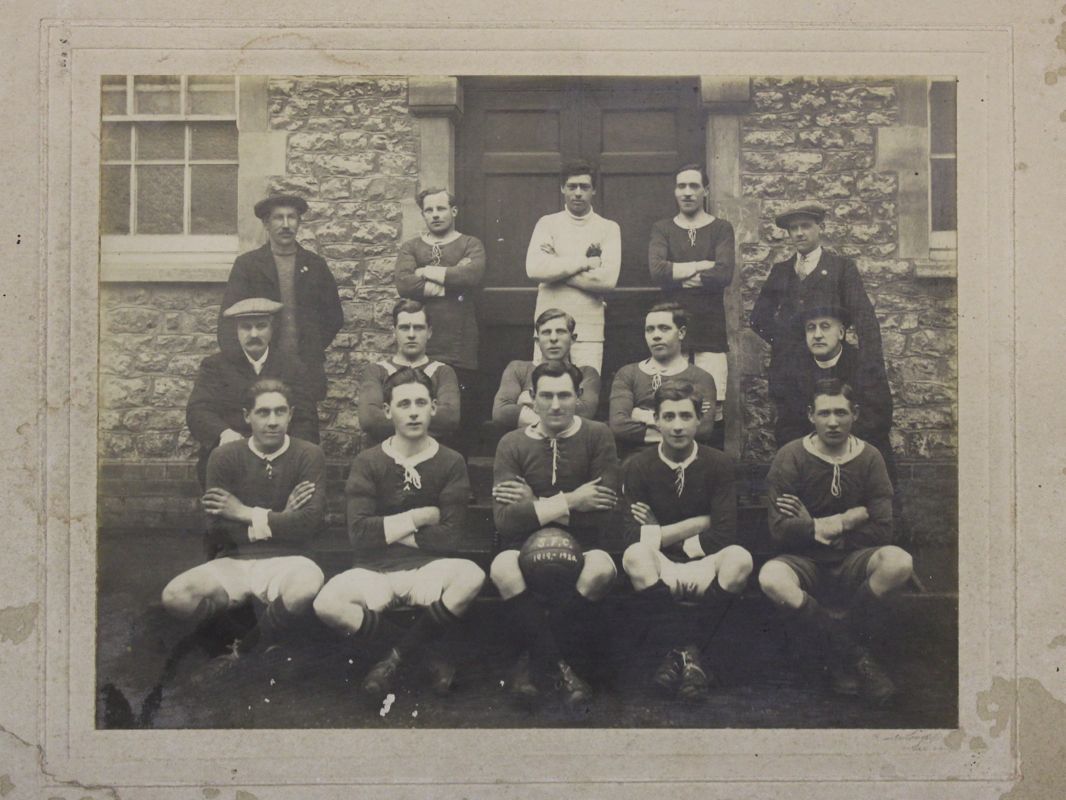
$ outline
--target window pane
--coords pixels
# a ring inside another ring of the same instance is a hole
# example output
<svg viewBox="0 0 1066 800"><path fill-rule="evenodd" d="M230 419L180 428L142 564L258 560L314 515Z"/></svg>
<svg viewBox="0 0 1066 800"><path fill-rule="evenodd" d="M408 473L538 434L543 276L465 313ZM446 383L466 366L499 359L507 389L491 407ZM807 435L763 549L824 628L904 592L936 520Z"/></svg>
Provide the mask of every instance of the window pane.
<svg viewBox="0 0 1066 800"><path fill-rule="evenodd" d="M938 231L957 230L956 194L956 159L932 159L931 164L931 191L932 231Z"/></svg>
<svg viewBox="0 0 1066 800"><path fill-rule="evenodd" d="M931 153L936 154L956 154L956 102L957 86L955 82L939 81L931 83L929 96L930 109Z"/></svg>
<svg viewBox="0 0 1066 800"><path fill-rule="evenodd" d="M176 76L134 76L134 87L135 113L141 113L176 114L180 113L180 78Z"/></svg>
<svg viewBox="0 0 1066 800"><path fill-rule="evenodd" d="M137 123L137 161L164 159L184 161L184 123L162 122L164 123Z"/></svg>
<svg viewBox="0 0 1066 800"><path fill-rule="evenodd" d="M189 108L188 113L195 114L230 115L235 113L235 83L233 77L221 76L189 76L188 81L188 96Z"/></svg>
<svg viewBox="0 0 1066 800"><path fill-rule="evenodd" d="M201 165L191 167L191 234L237 234L237 165Z"/></svg>
<svg viewBox="0 0 1066 800"><path fill-rule="evenodd" d="M237 129L235 123L227 122L218 123L190 123L191 135L191 160L237 160Z"/></svg>
<svg viewBox="0 0 1066 800"><path fill-rule="evenodd" d="M183 180L184 166L137 166L138 191L137 196L138 234L179 234L183 232Z"/></svg>
<svg viewBox="0 0 1066 800"><path fill-rule="evenodd" d="M102 76L102 85L101 110L102 115L126 115L126 76Z"/></svg>
<svg viewBox="0 0 1066 800"><path fill-rule="evenodd" d="M130 193L130 166L103 166L101 174L101 195L100 199L101 217L100 224L101 234L129 234Z"/></svg>
<svg viewBox="0 0 1066 800"><path fill-rule="evenodd" d="M101 156L103 160L130 160L130 130L131 126L127 123L103 123L101 134Z"/></svg>

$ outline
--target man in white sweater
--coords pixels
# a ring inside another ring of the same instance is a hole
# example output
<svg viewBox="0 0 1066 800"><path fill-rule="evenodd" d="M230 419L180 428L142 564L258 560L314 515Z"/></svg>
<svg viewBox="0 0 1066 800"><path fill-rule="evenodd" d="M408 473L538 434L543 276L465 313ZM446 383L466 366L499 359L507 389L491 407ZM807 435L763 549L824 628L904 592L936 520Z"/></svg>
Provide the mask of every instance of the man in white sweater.
<svg viewBox="0 0 1066 800"><path fill-rule="evenodd" d="M534 316L549 308L559 308L573 316L582 334L581 341L574 344L571 353L572 362L578 366L591 366L599 372L602 368L604 332L604 302L602 295L617 285L621 260L620 225L598 215L591 206L595 193L595 170L586 161L565 164L560 174L564 207L562 211L541 217L535 227L527 250L526 267L527 275L540 283ZM538 350L533 357L538 364L541 356Z"/></svg>

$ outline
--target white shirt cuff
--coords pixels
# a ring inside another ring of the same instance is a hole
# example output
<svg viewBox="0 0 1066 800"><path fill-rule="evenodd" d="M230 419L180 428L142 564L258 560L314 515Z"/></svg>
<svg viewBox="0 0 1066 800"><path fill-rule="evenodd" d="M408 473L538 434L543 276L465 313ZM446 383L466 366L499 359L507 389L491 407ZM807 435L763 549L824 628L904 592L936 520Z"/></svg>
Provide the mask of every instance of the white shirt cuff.
<svg viewBox="0 0 1066 800"><path fill-rule="evenodd" d="M640 543L648 545L657 551L661 549L662 537L661 525L642 525L640 528Z"/></svg>
<svg viewBox="0 0 1066 800"><path fill-rule="evenodd" d="M258 507L251 508L252 522L248 529L248 533L249 541L254 542L269 539L273 536L269 524L268 519L269 509Z"/></svg>
<svg viewBox="0 0 1066 800"><path fill-rule="evenodd" d="M387 516L383 518L384 534L387 542L393 543L416 532L417 528L414 523L413 517L410 512L405 512Z"/></svg>
<svg viewBox="0 0 1066 800"><path fill-rule="evenodd" d="M442 266L427 266L423 268L423 274L426 279L441 285L444 284L446 272L447 268Z"/></svg>
<svg viewBox="0 0 1066 800"><path fill-rule="evenodd" d="M537 516L539 524L543 526L552 522L569 520L569 507L564 493L561 492L555 496L534 501L533 506Z"/></svg>
<svg viewBox="0 0 1066 800"><path fill-rule="evenodd" d="M706 554L702 547L698 533L684 540L682 547L683 551L691 558L700 558L705 556Z"/></svg>
<svg viewBox="0 0 1066 800"><path fill-rule="evenodd" d="M828 536L837 536L843 533L843 520L840 514L814 519L814 534L816 539L824 538Z"/></svg>

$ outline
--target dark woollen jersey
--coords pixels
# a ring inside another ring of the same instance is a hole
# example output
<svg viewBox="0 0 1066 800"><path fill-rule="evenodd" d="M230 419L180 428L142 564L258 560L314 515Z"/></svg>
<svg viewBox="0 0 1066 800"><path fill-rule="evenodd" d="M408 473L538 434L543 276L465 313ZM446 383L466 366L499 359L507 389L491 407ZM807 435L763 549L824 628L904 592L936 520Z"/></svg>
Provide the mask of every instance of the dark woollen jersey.
<svg viewBox="0 0 1066 800"><path fill-rule="evenodd" d="M699 535L700 544L705 554L709 555L737 542L737 509L734 466L731 458L718 450L704 445L698 445L697 457L685 470L684 488L678 497L676 485L677 473L660 458L658 446L648 448L636 454L626 462L624 473L624 494L627 506L639 502L647 504L660 525L670 525L690 518L707 515L711 516L711 529ZM684 553L681 542L662 550L673 561L686 561L690 558ZM627 511L627 541L639 541L640 526Z"/></svg>

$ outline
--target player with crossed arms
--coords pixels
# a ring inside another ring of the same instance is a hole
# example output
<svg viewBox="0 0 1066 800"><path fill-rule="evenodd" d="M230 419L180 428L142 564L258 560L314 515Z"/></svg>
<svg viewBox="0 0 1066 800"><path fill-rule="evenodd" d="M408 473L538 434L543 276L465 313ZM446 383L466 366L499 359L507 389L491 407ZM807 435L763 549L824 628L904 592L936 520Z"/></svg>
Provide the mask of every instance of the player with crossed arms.
<svg viewBox="0 0 1066 800"><path fill-rule="evenodd" d="M590 687L563 658L556 636L580 628L591 633L606 629L596 606L613 584L617 572L611 557L601 547L604 531L612 522L619 489L619 468L613 437L605 424L576 416L582 373L574 365L553 361L538 365L532 374L533 406L539 418L536 423L507 433L499 442L494 463L494 519L504 549L492 562L489 576L501 594L512 632L522 651L510 688L515 699L530 704L540 695L535 680L549 671L555 674L567 705L574 710L585 708L593 695ZM519 546L533 534L546 531L552 539L551 532L568 531L582 552L581 567L576 579L559 581L538 596L532 592L520 563Z"/></svg>

